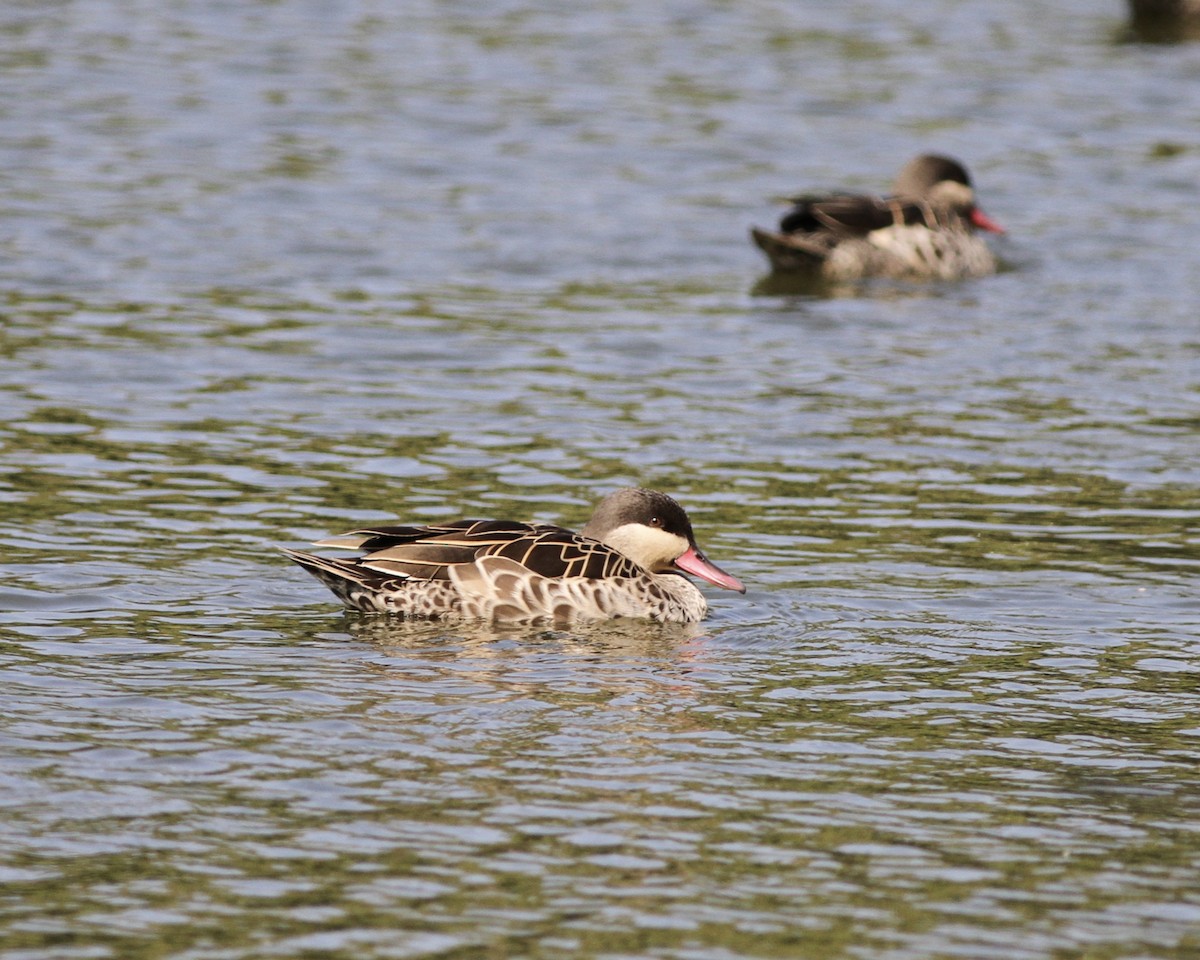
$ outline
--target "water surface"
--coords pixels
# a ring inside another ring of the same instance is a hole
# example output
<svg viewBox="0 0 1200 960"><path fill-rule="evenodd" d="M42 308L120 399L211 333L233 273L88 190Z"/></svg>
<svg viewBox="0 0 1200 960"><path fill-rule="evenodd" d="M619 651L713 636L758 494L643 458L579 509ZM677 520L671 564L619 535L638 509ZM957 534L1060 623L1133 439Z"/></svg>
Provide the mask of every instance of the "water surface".
<svg viewBox="0 0 1200 960"><path fill-rule="evenodd" d="M1188 958L1200 950L1197 608L1200 358L1196 254L1200 46L1129 43L1121 6L993 4L596 3L584 10L523 3L293 3L17 4L1 14L0 391L6 416L0 428L0 958L480 957L1147 958ZM628 482L665 489L683 501L709 554L750 586L747 596L711 590L712 619L688 628L624 622L564 629L404 623L343 613L322 587L273 551L366 522L495 514L581 525L600 496ZM779 214L775 198L812 186L883 187L908 156L932 148L965 158L990 214L1007 226L1001 275L968 284L869 286L805 294L770 287L746 230Z"/></svg>

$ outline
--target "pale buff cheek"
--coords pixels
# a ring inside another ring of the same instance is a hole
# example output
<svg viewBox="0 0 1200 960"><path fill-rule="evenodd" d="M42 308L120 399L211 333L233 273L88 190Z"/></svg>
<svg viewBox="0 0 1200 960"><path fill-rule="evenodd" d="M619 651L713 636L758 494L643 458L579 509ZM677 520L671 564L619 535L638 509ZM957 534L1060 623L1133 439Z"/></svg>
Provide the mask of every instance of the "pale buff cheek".
<svg viewBox="0 0 1200 960"><path fill-rule="evenodd" d="M669 568L675 559L687 550L688 544L686 540L676 535L640 524L626 524L610 532L605 538L606 543L644 568L650 570L663 570Z"/></svg>
<svg viewBox="0 0 1200 960"><path fill-rule="evenodd" d="M935 186L928 196L928 200L931 205L948 209L966 209L974 204L974 192L969 186L952 181L943 181Z"/></svg>

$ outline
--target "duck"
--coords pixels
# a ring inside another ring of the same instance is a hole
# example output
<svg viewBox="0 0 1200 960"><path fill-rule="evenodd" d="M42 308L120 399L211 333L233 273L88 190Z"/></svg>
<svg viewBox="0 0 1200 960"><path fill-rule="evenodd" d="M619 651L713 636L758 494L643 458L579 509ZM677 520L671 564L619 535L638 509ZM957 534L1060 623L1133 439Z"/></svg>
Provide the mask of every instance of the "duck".
<svg viewBox="0 0 1200 960"><path fill-rule="evenodd" d="M1004 233L1004 228L985 214L977 203L971 180L964 165L953 157L925 153L908 162L899 173L889 196L836 193L804 195L788 199L794 206L782 216L777 232L752 227L752 240L765 252L775 273L804 273L833 282L870 278L954 280L988 275L997 271L996 257L976 231Z"/></svg>
<svg viewBox="0 0 1200 960"><path fill-rule="evenodd" d="M416 619L481 618L497 622L596 620L633 616L661 622L690 623L704 619L709 609L704 595L687 574L719 587L745 593L743 582L711 563L697 545L688 513L671 497L660 492L630 486L604 497L579 533L551 524L503 520L466 519L418 526L375 526L316 541L315 546L362 550L361 557L337 558L281 548L283 553L328 586L347 608L363 612L396 614Z"/></svg>
<svg viewBox="0 0 1200 960"><path fill-rule="evenodd" d="M1133 38L1147 43L1169 43L1200 39L1200 0L1129 0L1130 19L1129 26Z"/></svg>

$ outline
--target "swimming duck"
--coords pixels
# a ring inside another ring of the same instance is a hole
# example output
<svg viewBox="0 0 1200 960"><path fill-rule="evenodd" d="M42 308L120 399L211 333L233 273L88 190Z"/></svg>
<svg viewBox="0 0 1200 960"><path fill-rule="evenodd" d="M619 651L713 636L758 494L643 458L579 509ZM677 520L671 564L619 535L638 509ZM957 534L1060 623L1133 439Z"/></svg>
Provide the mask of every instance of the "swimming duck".
<svg viewBox="0 0 1200 960"><path fill-rule="evenodd" d="M377 526L318 541L315 545L363 550L365 555L342 560L286 549L282 552L330 587L346 606L360 611L394 613L416 618L471 617L502 621L601 619L628 616L667 622L692 622L704 619L708 606L702 593L683 573L688 573L717 586L745 593L745 585L707 560L696 544L690 520L680 504L664 493L628 487L604 498L579 534L555 525L498 520L465 520L420 526Z"/></svg>
<svg viewBox="0 0 1200 960"><path fill-rule="evenodd" d="M922 155L909 162L900 172L888 197L853 194L804 195L790 199L794 206L783 216L777 233L752 227L752 239L767 255L775 272L808 273L830 280L852 280L866 277L956 279L986 275L996 272L996 257L975 230L1003 233L1003 229L977 206L969 175L961 163L946 156Z"/></svg>
<svg viewBox="0 0 1200 960"><path fill-rule="evenodd" d="M1168 43L1200 39L1200 0L1129 0L1131 32L1134 38L1145 42L1156 43Z"/></svg>

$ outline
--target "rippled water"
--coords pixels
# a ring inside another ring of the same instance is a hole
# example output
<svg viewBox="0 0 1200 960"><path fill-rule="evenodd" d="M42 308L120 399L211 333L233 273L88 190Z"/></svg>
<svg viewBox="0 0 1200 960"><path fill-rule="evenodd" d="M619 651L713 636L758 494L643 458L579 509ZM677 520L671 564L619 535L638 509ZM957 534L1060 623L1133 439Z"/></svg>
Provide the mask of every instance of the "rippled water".
<svg viewBox="0 0 1200 960"><path fill-rule="evenodd" d="M1200 359L1196 184L1200 181L1200 45L1129 43L1120 4L753 3L552 4L20 3L1 12L0 375L0 958L533 957L1189 958L1200 952L1200 613L1197 605ZM634 481L673 492L688 507L708 553L751 587L746 597L710 590L713 618L693 628L619 622L565 630L402 623L342 613L324 589L273 551L368 521L505 514L580 525L603 493ZM772 285L745 231L778 215L774 198L811 186L882 187L907 156L931 148L967 159L989 213L1008 227L1000 276L966 284L861 286L817 296Z"/></svg>

